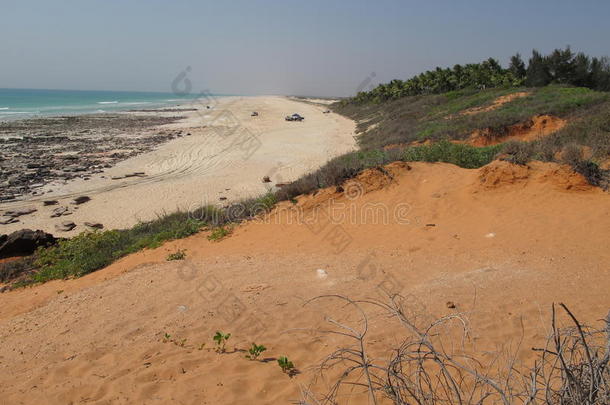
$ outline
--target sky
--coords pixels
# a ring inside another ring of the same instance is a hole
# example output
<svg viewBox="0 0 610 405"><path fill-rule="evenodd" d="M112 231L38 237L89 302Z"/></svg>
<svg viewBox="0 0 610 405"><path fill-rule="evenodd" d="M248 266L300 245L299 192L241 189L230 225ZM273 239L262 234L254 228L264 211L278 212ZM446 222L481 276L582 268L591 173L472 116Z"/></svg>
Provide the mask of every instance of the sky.
<svg viewBox="0 0 610 405"><path fill-rule="evenodd" d="M378 83L398 78L404 79L428 69L480 61L493 56L506 66L510 56L519 52L527 58L533 48L546 52L565 45L594 56L610 55L610 1L583 0L577 1L549 0L476 1L344 0L218 0L214 1L200 0L0 0L0 88L155 91L171 92L174 80L189 67L188 74L193 90L229 94L281 94L323 96L347 96Z"/></svg>

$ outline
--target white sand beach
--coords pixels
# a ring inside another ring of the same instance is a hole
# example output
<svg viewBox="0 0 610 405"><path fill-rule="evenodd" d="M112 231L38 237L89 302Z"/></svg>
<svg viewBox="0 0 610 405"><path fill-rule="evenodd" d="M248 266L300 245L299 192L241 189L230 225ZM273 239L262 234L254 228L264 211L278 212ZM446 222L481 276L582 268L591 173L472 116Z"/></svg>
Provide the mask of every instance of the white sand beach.
<svg viewBox="0 0 610 405"><path fill-rule="evenodd" d="M70 232L60 232L60 236L71 236L86 230L84 222L102 223L105 229L116 229L130 227L138 222L153 219L159 214L197 207L204 204L225 205L235 199L260 195L272 189L275 184L293 180L323 164L333 157L355 149L354 131L356 125L350 120L333 113L323 113L326 107L277 96L227 97L217 99L217 104L194 106L199 110L186 112L187 118L179 122L155 129L182 129L185 136L161 145L154 151L128 159L86 181L79 179L65 183L51 183L45 186L47 193L25 201L0 204L0 211L29 207L36 208L37 212L19 217L19 222L1 226L0 232L7 233L23 228L40 229L56 234L55 225L69 219L78 226ZM43 200L58 200L60 206L69 206L74 213L69 216L50 218L51 213L57 206L43 206ZM91 200L76 207L69 202L76 196L90 196ZM297 112L306 118L301 122L287 122L283 117ZM262 183L263 176L270 176L271 183ZM140 176L122 177L142 171ZM258 116L250 116L253 111L259 112Z"/></svg>

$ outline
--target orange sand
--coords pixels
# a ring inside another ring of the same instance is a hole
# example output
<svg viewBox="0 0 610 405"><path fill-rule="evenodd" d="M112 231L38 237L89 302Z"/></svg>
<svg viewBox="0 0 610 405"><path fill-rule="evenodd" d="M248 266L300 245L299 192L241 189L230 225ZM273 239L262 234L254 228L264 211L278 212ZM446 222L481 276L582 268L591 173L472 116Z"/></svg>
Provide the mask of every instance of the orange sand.
<svg viewBox="0 0 610 405"><path fill-rule="evenodd" d="M610 308L610 253L607 245L610 234L610 199L607 193L589 186L563 166L534 162L527 168L496 162L480 170L465 170L448 164L391 164L382 171L374 169L343 185L345 195L334 188L299 198L297 204L283 203L264 220L243 224L221 242L209 242L204 233L124 258L110 267L77 280L57 281L0 295L0 402L8 404L175 404L277 404L299 399L299 387L307 384L316 373L312 368L344 340L295 329L324 327L323 315L344 319L347 309L334 300L304 307L303 302L320 294L344 294L354 298L379 297L384 286L410 297L411 309L433 317L466 310L471 321L472 338L482 350L513 344L524 334L518 357L526 362L531 359L530 347L541 342L547 334L551 302L565 302L582 322L595 324ZM282 374L276 362L248 362L241 351L253 341L268 346L264 359L287 355L302 373L292 378ZM385 330L379 324L371 325L370 342L380 353L395 345L395 329ZM232 333L226 355L206 350L213 345L212 336L217 329ZM186 261L165 262L166 254L186 248ZM313 208L322 206L337 222L323 215L312 219ZM184 345L163 342L163 333L169 334ZM366 397L356 397L349 404L366 404ZM456 309L447 308L447 301L455 302ZM295 221L303 214L306 223Z"/></svg>

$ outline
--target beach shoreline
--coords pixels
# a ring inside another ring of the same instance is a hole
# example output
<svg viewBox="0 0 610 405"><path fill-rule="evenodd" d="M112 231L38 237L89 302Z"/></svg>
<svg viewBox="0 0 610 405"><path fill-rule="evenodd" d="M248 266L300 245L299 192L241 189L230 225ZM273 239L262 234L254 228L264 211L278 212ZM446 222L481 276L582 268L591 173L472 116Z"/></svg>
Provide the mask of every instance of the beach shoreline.
<svg viewBox="0 0 610 405"><path fill-rule="evenodd" d="M23 228L38 229L57 234L56 225L69 220L77 225L72 230L59 232L60 236L73 236L88 229L84 222L102 224L105 229L120 229L129 227L162 214L210 204L221 206L237 199L260 195L273 190L277 184L293 180L325 163L333 157L355 149L354 122L337 114L323 114L325 106L277 96L256 96L252 97L225 97L181 104L182 113L173 108L166 111L134 111L115 114L121 119L132 117L143 120L156 120L160 123L136 130L135 145L140 142L148 144L114 161L110 160L105 167L96 167L85 175L67 179L56 179L36 188L36 194L31 194L19 200L0 202L0 215L18 211L35 211L15 217L16 222L0 225L0 233L8 233ZM302 122L286 122L283 117L296 112L307 118ZM85 203L76 205L73 199L85 196L91 199ZM51 217L56 210L62 207L66 209L62 215ZM266 175L270 178L269 184L261 181ZM259 116L251 116L252 111L257 111ZM115 137L110 142L125 138Z"/></svg>

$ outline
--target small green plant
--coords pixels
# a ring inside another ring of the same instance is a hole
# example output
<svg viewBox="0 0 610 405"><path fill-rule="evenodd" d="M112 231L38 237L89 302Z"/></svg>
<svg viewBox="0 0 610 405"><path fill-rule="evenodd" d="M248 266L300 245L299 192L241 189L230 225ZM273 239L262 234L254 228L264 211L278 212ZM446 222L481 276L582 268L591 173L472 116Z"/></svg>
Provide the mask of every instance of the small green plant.
<svg viewBox="0 0 610 405"><path fill-rule="evenodd" d="M168 255L166 258L167 261L182 260L184 260L186 256L186 254L185 250L179 250L175 252Z"/></svg>
<svg viewBox="0 0 610 405"><path fill-rule="evenodd" d="M205 345L205 343L201 343L198 347L198 351L199 349L200 351L204 349Z"/></svg>
<svg viewBox="0 0 610 405"><path fill-rule="evenodd" d="M282 370L282 372L289 374L294 370L294 365L286 356L282 356L277 360L278 364Z"/></svg>
<svg viewBox="0 0 610 405"><path fill-rule="evenodd" d="M184 338L179 341L174 341L175 344L181 347L184 347L186 343L187 339L188 338Z"/></svg>
<svg viewBox="0 0 610 405"><path fill-rule="evenodd" d="M266 351L266 347L262 345L258 345L252 342L252 346L247 350L249 354L245 356L247 358L251 360L255 360L259 357L262 352Z"/></svg>
<svg viewBox="0 0 610 405"><path fill-rule="evenodd" d="M219 241L227 236L231 233L231 229L223 226L222 226L215 228L208 237L208 240L213 241Z"/></svg>
<svg viewBox="0 0 610 405"><path fill-rule="evenodd" d="M220 331L217 331L213 338L213 339L216 343L217 346L216 351L219 353L224 353L226 350L226 344L229 339L232 335L230 333L226 334Z"/></svg>
<svg viewBox="0 0 610 405"><path fill-rule="evenodd" d="M171 341L171 335L167 333L164 333L163 339L163 343L166 343Z"/></svg>

